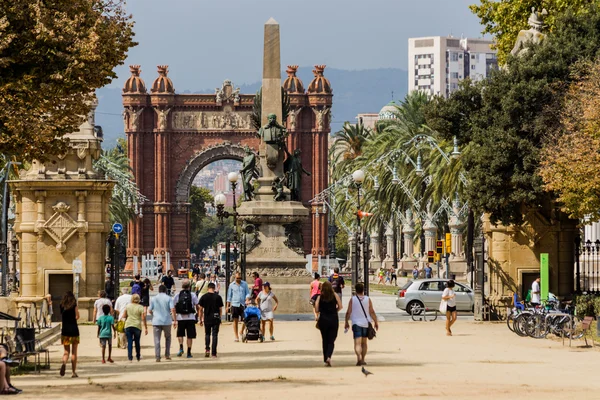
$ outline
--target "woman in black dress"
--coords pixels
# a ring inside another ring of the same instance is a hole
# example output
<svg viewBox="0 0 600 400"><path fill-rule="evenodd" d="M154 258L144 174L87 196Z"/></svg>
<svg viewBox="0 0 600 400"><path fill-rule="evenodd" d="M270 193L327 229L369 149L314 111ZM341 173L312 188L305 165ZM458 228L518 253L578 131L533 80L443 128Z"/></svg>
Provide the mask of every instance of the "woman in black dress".
<svg viewBox="0 0 600 400"><path fill-rule="evenodd" d="M317 298L315 305L315 311L318 315L317 325L322 337L322 345L324 362L326 367L331 367L331 359L334 349L334 344L338 334L339 322L338 313L342 308L342 302L338 295L334 292L330 281L324 281L321 287L321 293Z"/></svg>
<svg viewBox="0 0 600 400"><path fill-rule="evenodd" d="M62 318L61 342L64 347L64 353L62 359L62 365L60 369L60 376L65 376L66 364L69 359L69 355L71 355L72 374L72 378L79 377L76 373L77 355L77 350L80 339L80 337L77 321L79 318L79 313L77 303L74 294L70 291L68 291L61 302L60 307Z"/></svg>
<svg viewBox="0 0 600 400"><path fill-rule="evenodd" d="M146 277L143 281L143 284L141 290L141 299L140 303L144 308L145 311L147 314L150 301L150 291L153 290L153 287L150 280Z"/></svg>

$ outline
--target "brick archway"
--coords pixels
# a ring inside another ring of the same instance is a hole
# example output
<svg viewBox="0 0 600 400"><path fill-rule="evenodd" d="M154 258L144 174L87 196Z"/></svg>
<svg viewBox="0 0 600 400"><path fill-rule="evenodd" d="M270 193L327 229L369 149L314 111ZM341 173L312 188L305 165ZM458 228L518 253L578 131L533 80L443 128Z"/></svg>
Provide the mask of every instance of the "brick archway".
<svg viewBox="0 0 600 400"><path fill-rule="evenodd" d="M245 154L244 146L227 142L224 143L208 147L195 155L187 164L181 173L175 187L175 199L176 203L187 203L188 201L193 180L197 173L205 167L213 162L221 160L230 159L242 161Z"/></svg>
<svg viewBox="0 0 600 400"><path fill-rule="evenodd" d="M190 261L190 228L189 191L194 177L198 171L211 162L223 159L242 160L246 144L257 153L260 142L251 121L255 95L241 94L228 79L212 94L176 94L171 81L167 76L168 67L159 66L159 76L152 86L151 93L147 93L145 84L139 75L141 71L139 66L131 66L132 74L123 89L124 121L128 142L128 155L136 182L148 200L142 207L143 217L130 222L128 227L127 268L131 270L133 257L148 254L163 257L169 252L172 268ZM330 129L330 113L332 94L315 83L305 92L299 80L293 89L287 89L290 102L288 118L283 122L290 133L287 144L289 150L302 149L302 164L312 173L310 179L303 180L301 199L306 207L312 207L312 216L303 226L304 252L313 255L313 268L319 254L323 256L327 253L327 215L320 212L322 204L308 202L328 186L328 141ZM314 73L322 79L322 66Z"/></svg>

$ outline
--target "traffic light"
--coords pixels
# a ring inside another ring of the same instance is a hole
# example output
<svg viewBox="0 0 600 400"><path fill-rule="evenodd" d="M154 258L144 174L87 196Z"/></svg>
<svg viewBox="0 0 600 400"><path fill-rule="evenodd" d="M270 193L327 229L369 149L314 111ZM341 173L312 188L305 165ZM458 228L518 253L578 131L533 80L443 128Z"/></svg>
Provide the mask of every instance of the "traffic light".
<svg viewBox="0 0 600 400"><path fill-rule="evenodd" d="M446 233L445 237L446 245L446 252L447 254L451 254L452 252L452 248L451 244L452 240L451 241L452 236L451 233Z"/></svg>
<svg viewBox="0 0 600 400"><path fill-rule="evenodd" d="M428 251L428 262L433 263L434 261L434 251Z"/></svg>
<svg viewBox="0 0 600 400"><path fill-rule="evenodd" d="M440 240L437 240L436 243L436 250L437 254L443 254L444 250L444 241Z"/></svg>

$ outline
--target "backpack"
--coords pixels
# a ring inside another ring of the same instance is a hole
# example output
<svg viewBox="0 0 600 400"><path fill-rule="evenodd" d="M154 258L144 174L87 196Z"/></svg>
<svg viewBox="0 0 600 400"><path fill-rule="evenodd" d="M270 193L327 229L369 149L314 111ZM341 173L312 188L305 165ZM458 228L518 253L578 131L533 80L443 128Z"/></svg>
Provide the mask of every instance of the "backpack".
<svg viewBox="0 0 600 400"><path fill-rule="evenodd" d="M131 292L132 296L134 294L137 294L141 296L141 286L137 283L135 283L132 287Z"/></svg>
<svg viewBox="0 0 600 400"><path fill-rule="evenodd" d="M334 292L338 292L342 290L340 289L342 288L338 289L340 286L340 276L338 275L334 275L331 277L331 281L332 287Z"/></svg>
<svg viewBox="0 0 600 400"><path fill-rule="evenodd" d="M182 290L179 295L178 301L175 306L176 313L181 314L194 314L195 312L192 302L192 298L190 290Z"/></svg>

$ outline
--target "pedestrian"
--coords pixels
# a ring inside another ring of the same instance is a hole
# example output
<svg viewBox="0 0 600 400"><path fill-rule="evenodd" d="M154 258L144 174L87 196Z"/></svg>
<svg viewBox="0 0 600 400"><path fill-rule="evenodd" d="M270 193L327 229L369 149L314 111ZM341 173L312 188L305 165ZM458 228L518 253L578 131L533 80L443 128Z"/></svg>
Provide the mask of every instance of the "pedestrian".
<svg viewBox="0 0 600 400"><path fill-rule="evenodd" d="M192 358L191 350L193 341L196 337L196 315L199 310L197 294L191 292L191 282L186 278L182 283L182 290L175 296L174 300L176 315L175 325L177 329L177 336L179 343L179 351L177 355L179 357L183 356L183 340L185 336L187 339L187 358Z"/></svg>
<svg viewBox="0 0 600 400"><path fill-rule="evenodd" d="M451 326L455 323L457 318L456 301L456 295L453 289L456 283L452 280L447 281L447 286L444 290L442 294L442 301L446 301L446 330L447 336L452 336Z"/></svg>
<svg viewBox="0 0 600 400"><path fill-rule="evenodd" d="M13 395L18 394L24 392L20 389L19 389L12 385L11 380L10 370L13 365L10 365L15 362L9 358L9 350L6 344L2 343L0 345L0 395Z"/></svg>
<svg viewBox="0 0 600 400"><path fill-rule="evenodd" d="M167 276L163 276L160 283L164 284L167 290L167 295L171 296L172 295L173 289L172 289L175 284L175 282L172 275L172 270L168 270L167 272Z"/></svg>
<svg viewBox="0 0 600 400"><path fill-rule="evenodd" d="M198 274L198 279L195 284L195 293L198 298L200 298L200 297L208 292L208 283L209 283L206 279L206 274L202 272Z"/></svg>
<svg viewBox="0 0 600 400"><path fill-rule="evenodd" d="M112 315L111 316L112 307L105 304L102 308L103 315L96 320L96 324L98 325L98 331L97 335L99 339L102 350L102 364L106 363L105 355L106 351L106 347L108 346L108 362L113 364L112 356L112 342L113 332L116 339L116 332L114 324L114 319Z"/></svg>
<svg viewBox="0 0 600 400"><path fill-rule="evenodd" d="M161 284L158 289L159 293L151 299L149 309L149 311L152 316L152 321L155 352L156 362L161 362L161 348L160 344L161 336L164 332L165 342L165 360L171 360L170 354L171 342L171 327L176 319L173 297L172 298L166 294L167 288Z"/></svg>
<svg viewBox="0 0 600 400"><path fill-rule="evenodd" d="M263 282L259 275L260 274L256 271L252 273L252 276L254 280L254 284L252 288L252 297L256 299L259 294L260 294L262 290Z"/></svg>
<svg viewBox="0 0 600 400"><path fill-rule="evenodd" d="M112 303L107 297L107 293L103 290L98 292L98 299L95 301L94 306L94 313L93 322L96 323L97 319L104 315L103 310L103 306L107 304L110 308L111 314L112 312Z"/></svg>
<svg viewBox="0 0 600 400"><path fill-rule="evenodd" d="M110 275L107 275L106 278L104 292L105 290L107 296L106 296L114 305L115 295L115 287Z"/></svg>
<svg viewBox="0 0 600 400"><path fill-rule="evenodd" d="M157 283L161 283L163 278L164 270L162 263L160 263L158 264L157 273Z"/></svg>
<svg viewBox="0 0 600 400"><path fill-rule="evenodd" d="M342 298L342 291L345 287L345 283L344 279L339 273L339 267L335 267L334 269L334 273L328 279L331 284L334 291L338 296L341 300Z"/></svg>
<svg viewBox="0 0 600 400"><path fill-rule="evenodd" d="M235 276L235 281L229 286L227 296L226 312L232 312L233 328L235 337L234 341L239 343L238 323L240 318L244 320L244 305L247 297L250 296L250 291L246 282L241 280L241 275L238 271Z"/></svg>
<svg viewBox="0 0 600 400"><path fill-rule="evenodd" d="M146 314L148 313L148 309L150 302L150 290L154 290L150 280L151 279L145 278L142 283L141 293L140 297L141 299L140 303L144 308L144 310Z"/></svg>
<svg viewBox="0 0 600 400"><path fill-rule="evenodd" d="M384 271L385 275L385 280L384 284L387 284L389 282L391 285L391 271L386 269L384 270L382 267L382 271Z"/></svg>
<svg viewBox="0 0 600 400"><path fill-rule="evenodd" d="M412 273L413 277L415 280L418 279L419 273L418 267L415 263Z"/></svg>
<svg viewBox="0 0 600 400"><path fill-rule="evenodd" d="M317 314L317 325L322 337L322 347L324 363L326 367L331 367L331 360L334 349L335 341L337 337L339 325L339 321L338 312L343 308L341 299L333 290L331 283L327 281L322 284L320 293L317 298L315 305L315 309Z"/></svg>
<svg viewBox="0 0 600 400"><path fill-rule="evenodd" d="M531 293L531 298L530 302L532 306L536 307L540 305L541 303L541 295L540 282L541 280L539 276L534 280L532 284Z"/></svg>
<svg viewBox="0 0 600 400"><path fill-rule="evenodd" d="M352 320L352 329L354 341L354 348L357 359L357 366L366 365L365 359L368 348L367 342L368 338L368 329L371 322L377 331L379 329L377 317L375 313L371 299L364 294L364 283L357 283L355 286L356 295L352 297L349 303L345 318L345 330L350 329L349 320Z"/></svg>
<svg viewBox="0 0 600 400"><path fill-rule="evenodd" d="M433 271L429 263L427 263L424 269L425 274L425 278L427 279L431 279L432 277L432 271Z"/></svg>
<svg viewBox="0 0 600 400"><path fill-rule="evenodd" d="M124 316L126 321L125 326L125 330L127 338L127 342L128 358L131 363L133 359L133 346L135 342L136 358L139 363L141 357L141 347L140 343L142 328L142 323L144 327L144 334L147 335L148 331L147 327L146 314L142 305L140 305L140 297L137 293L132 295L131 303L127 305Z"/></svg>
<svg viewBox="0 0 600 400"><path fill-rule="evenodd" d="M316 321L318 318L318 314L316 310L316 301L318 297L321 292L321 287L320 276L319 274L315 272L314 274L314 278L310 285L310 298L309 302L313 307L313 311L315 319Z"/></svg>
<svg viewBox="0 0 600 400"><path fill-rule="evenodd" d="M216 286L213 282L209 282L207 286L207 292L200 298L199 303L200 308L199 315L200 325L203 325L205 330L205 357L217 358L218 335L221 322L222 309L224 305L221 296L215 292ZM212 338L212 347L211 344L211 336Z"/></svg>
<svg viewBox="0 0 600 400"><path fill-rule="evenodd" d="M61 302L60 308L62 319L61 338L61 342L64 347L64 351L62 359L62 364L60 370L60 376L65 376L66 364L69 359L69 355L71 356L72 378L77 378L78 376L76 372L77 360L77 353L78 345L80 341L80 337L77 320L79 319L79 312L76 298L72 291L67 291Z"/></svg>
<svg viewBox="0 0 600 400"><path fill-rule="evenodd" d="M125 288L127 287L121 289L122 294L117 299L115 302L115 312L118 313L117 320L117 324L116 328L118 335L117 347L124 349L126 348L125 320L125 312L126 308L131 302L132 296L129 292L129 288Z"/></svg>
<svg viewBox="0 0 600 400"><path fill-rule="evenodd" d="M194 275L198 275L200 273L200 269L198 264L194 264L192 268L192 274Z"/></svg>
<svg viewBox="0 0 600 400"><path fill-rule="evenodd" d="M218 294L219 294L221 286L216 273L212 273L214 274L211 274L211 279L210 277L209 283L211 283L215 284L215 293Z"/></svg>
<svg viewBox="0 0 600 400"><path fill-rule="evenodd" d="M385 273L383 269L384 268L380 268L378 272L378 280L377 284L384 284L384 279Z"/></svg>
<svg viewBox="0 0 600 400"><path fill-rule="evenodd" d="M392 266L389 271L391 276L390 284L392 284L393 283L396 287L397 285L397 278L396 267L394 266Z"/></svg>
<svg viewBox="0 0 600 400"><path fill-rule="evenodd" d="M269 322L269 328L270 340L273 341L275 340L274 335L274 313L278 307L278 300L272 291L269 281L263 284L263 291L258 295L258 299L259 307L261 311L261 317L262 331L264 336L266 332L266 323Z"/></svg>

